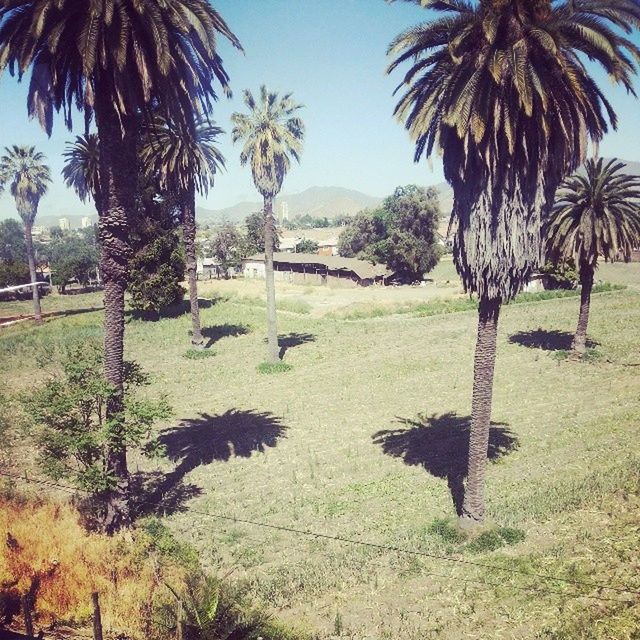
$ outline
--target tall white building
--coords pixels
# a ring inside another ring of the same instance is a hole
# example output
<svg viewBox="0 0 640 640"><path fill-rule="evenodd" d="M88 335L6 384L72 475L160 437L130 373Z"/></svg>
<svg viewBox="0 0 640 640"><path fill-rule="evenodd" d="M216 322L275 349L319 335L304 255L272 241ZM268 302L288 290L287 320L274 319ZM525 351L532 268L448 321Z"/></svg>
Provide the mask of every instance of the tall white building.
<svg viewBox="0 0 640 640"><path fill-rule="evenodd" d="M86 216L82 218L81 223L81 228L87 228L92 226L91 220L90 217Z"/></svg>
<svg viewBox="0 0 640 640"><path fill-rule="evenodd" d="M70 220L66 217L64 217L59 219L59 226L61 230L66 231L70 230Z"/></svg>
<svg viewBox="0 0 640 640"><path fill-rule="evenodd" d="M281 204L280 219L280 224L283 224L284 221L288 221L289 219L289 212L288 203L286 202L282 202Z"/></svg>

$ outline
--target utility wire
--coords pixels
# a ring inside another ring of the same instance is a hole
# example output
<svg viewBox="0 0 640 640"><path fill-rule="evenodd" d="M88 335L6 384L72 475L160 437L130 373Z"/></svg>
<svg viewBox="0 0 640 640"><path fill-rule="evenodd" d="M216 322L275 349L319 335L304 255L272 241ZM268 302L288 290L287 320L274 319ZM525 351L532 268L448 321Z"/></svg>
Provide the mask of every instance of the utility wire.
<svg viewBox="0 0 640 640"><path fill-rule="evenodd" d="M225 521L251 525L319 539L323 539L414 556L492 570L546 580L566 583L571 585L596 588L626 594L640 596L640 591L634 589L607 585L600 583L578 580L498 566L460 558L455 558L391 545L387 545L295 528L199 510L191 508L190 512L203 516ZM0 475L24 482L38 484L67 491L89 493L79 489L45 480L30 478L0 471ZM583 597L614 602L631 604L631 601L592 595L572 594L567 594L561 591L547 589L546 592L573 597ZM545 591L534 587L516 587L512 588L528 591ZM155 501L142 501L137 504L155 504ZM504 586L498 583L482 582L494 586ZM451 576L451 579L470 580ZM439 577L448 577L438 574L430 574Z"/></svg>

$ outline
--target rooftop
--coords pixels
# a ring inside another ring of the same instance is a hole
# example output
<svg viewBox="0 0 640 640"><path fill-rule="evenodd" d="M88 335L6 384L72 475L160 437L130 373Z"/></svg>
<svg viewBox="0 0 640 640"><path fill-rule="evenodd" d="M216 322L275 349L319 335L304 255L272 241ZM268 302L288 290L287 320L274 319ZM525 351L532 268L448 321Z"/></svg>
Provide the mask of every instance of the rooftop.
<svg viewBox="0 0 640 640"><path fill-rule="evenodd" d="M391 273L385 264L380 263L375 265L367 261L361 260L354 258L348 258L337 256L323 256L315 254L274 252L274 262L282 263L324 266L331 270L349 271L353 272L362 279L381 277L389 277ZM264 254L260 253L244 258L244 262L264 262Z"/></svg>

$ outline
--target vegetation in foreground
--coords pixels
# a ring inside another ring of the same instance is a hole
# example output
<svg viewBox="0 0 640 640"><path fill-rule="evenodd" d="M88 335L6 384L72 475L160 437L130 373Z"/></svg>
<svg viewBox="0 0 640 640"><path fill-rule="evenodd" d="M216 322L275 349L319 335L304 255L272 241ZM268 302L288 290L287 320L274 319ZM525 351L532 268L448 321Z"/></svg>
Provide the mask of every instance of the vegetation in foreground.
<svg viewBox="0 0 640 640"><path fill-rule="evenodd" d="M406 313L347 323L303 313L281 312L279 322L294 375L263 376L255 368L264 355L264 307L223 297L202 312L203 325L217 357L194 363L184 358L183 336L190 326L189 314L152 323L131 319L127 326L130 359L136 359L152 377L153 395L165 393L177 416L159 427L155 434L167 448L167 460L150 463L134 457L133 467L175 483L178 504L163 504L163 521L179 539L194 545L207 569L247 585L247 596L289 620L299 621L332 638L338 616L343 637L407 638L514 635L525 638L626 637L638 622L638 605L571 597L572 593L607 596L596 589L399 554L211 518L207 512L334 535L567 578L639 588L634 563L640 465L638 454L637 364L640 360L638 334L619 329L640 322L640 295L632 287L594 296L590 337L602 357L592 361L557 360L555 356L570 347L579 301L574 297L506 306L498 346L500 359L492 440L496 453L488 467L490 529L515 531L501 547L492 532L475 545L450 539L442 521L451 523L454 506L451 489L460 485L468 423L469 364L473 347L473 310L444 316L412 317ZM101 336L100 312L89 312L51 319L39 330L26 323L1 330L0 357L7 364L1 381L26 389L41 377L33 354L73 333L78 337ZM601 273L613 281L638 282L638 264L603 265ZM13 463L29 467L29 453L16 449ZM521 591L528 588L558 590L557 594ZM77 297L59 297L63 303L78 304Z"/></svg>

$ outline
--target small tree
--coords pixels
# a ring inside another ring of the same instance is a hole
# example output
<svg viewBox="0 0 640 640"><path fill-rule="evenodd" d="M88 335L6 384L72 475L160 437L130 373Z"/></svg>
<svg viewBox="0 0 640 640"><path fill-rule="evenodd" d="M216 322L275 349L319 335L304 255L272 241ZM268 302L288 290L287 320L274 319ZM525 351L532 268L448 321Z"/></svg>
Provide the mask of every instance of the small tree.
<svg viewBox="0 0 640 640"><path fill-rule="evenodd" d="M136 218L132 223L132 232L130 238L133 254L129 262L129 273L128 290L131 296L131 307L157 319L164 309L180 304L184 297L185 290L181 284L184 280L186 267L185 255L178 229L177 209L170 198L157 198L153 187L147 184L147 189L141 192L140 200Z"/></svg>
<svg viewBox="0 0 640 640"><path fill-rule="evenodd" d="M70 281L75 280L83 286L88 284L99 262L99 251L95 242L85 236L67 235L53 242L48 248L50 263L53 274L53 282L58 288L61 293L65 293L66 287Z"/></svg>
<svg viewBox="0 0 640 640"><path fill-rule="evenodd" d="M66 346L44 383L23 396L22 403L31 422L31 432L36 444L42 469L51 479L69 481L82 490L90 493L96 506L115 488L118 478L108 466L108 453L115 450L134 449L150 454L161 451L150 437L154 423L170 416L170 409L165 399L152 400L135 397L135 389L148 384L148 378L135 362L125 362L124 373L125 393L123 415L113 420L107 414L107 403L115 391L114 386L106 380L103 374L103 350L98 340L83 341ZM101 517L108 515L103 510Z"/></svg>
<svg viewBox="0 0 640 640"><path fill-rule="evenodd" d="M213 237L210 242L210 250L212 257L218 261L225 278L228 277L229 269L234 269L240 266L246 247L246 242L242 235L236 226L226 221Z"/></svg>
<svg viewBox="0 0 640 640"><path fill-rule="evenodd" d="M297 253L303 253L314 254L318 252L319 247L319 243L313 240L304 238L296 244L296 248L295 249Z"/></svg>
<svg viewBox="0 0 640 640"><path fill-rule="evenodd" d="M257 212L251 214L245 218L246 238L246 245L245 247L246 255L265 252L265 220L263 212ZM273 251L276 252L279 250L280 238L280 234L274 223L273 244Z"/></svg>

